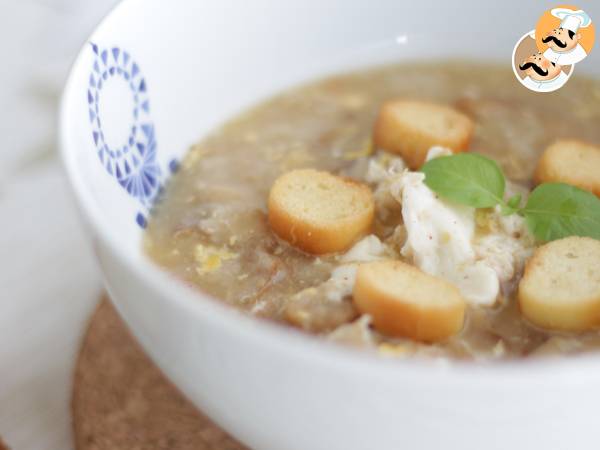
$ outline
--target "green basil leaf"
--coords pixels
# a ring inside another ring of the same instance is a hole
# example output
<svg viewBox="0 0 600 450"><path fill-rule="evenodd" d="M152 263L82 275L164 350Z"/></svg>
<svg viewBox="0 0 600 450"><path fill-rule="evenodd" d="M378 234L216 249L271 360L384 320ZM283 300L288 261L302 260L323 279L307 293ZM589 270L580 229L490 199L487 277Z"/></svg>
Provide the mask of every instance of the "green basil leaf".
<svg viewBox="0 0 600 450"><path fill-rule="evenodd" d="M502 202L505 188L505 179L497 163L492 160L480 155L472 153L461 153L454 155L446 156L433 159L424 164L421 170L425 175L425 184L431 189L445 199L461 204L477 208L483 208L492 207Z"/></svg>
<svg viewBox="0 0 600 450"><path fill-rule="evenodd" d="M569 236L585 236L600 239L600 199L591 193L567 184L559 183L546 183L538 186L530 195L525 207L522 211L526 219L527 225L534 236L541 241L549 241Z"/></svg>

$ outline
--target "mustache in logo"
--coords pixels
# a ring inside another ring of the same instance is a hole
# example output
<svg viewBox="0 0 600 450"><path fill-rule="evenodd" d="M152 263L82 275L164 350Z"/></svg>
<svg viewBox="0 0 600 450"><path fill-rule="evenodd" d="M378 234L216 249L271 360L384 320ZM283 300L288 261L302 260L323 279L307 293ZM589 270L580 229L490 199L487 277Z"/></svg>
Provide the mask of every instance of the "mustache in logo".
<svg viewBox="0 0 600 450"><path fill-rule="evenodd" d="M530 68L534 68L533 69L538 75L542 76L546 76L548 75L548 71L543 69L537 65L531 62L528 62L518 67L522 70L526 70Z"/></svg>
<svg viewBox="0 0 600 450"><path fill-rule="evenodd" d="M565 48L567 45L567 44L562 42L557 38L555 36L551 36L551 35L542 39L543 44L544 43L547 43L551 41L553 41L557 46L561 48Z"/></svg>

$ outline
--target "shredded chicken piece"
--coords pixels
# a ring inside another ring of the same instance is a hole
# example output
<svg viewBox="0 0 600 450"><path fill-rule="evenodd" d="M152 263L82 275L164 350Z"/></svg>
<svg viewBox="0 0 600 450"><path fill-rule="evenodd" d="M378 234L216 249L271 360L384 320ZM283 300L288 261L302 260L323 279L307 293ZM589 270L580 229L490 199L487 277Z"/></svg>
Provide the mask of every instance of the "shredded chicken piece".
<svg viewBox="0 0 600 450"><path fill-rule="evenodd" d="M367 315L363 315L352 323L342 325L338 327L327 336L330 341L356 347L373 347L375 344L373 333L370 328L371 317Z"/></svg>

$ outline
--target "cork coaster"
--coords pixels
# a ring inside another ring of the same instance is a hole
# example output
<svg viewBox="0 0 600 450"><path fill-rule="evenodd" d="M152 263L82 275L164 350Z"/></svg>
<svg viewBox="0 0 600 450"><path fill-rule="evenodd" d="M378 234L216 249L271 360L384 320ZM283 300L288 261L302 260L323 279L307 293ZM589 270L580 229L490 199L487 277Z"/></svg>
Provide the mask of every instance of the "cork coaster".
<svg viewBox="0 0 600 450"><path fill-rule="evenodd" d="M220 429L201 413L172 385L149 359L131 335L123 322L107 299L103 299L92 318L81 348L76 367L72 400L72 409L75 441L77 450L222 450L241 450L246 448Z"/></svg>

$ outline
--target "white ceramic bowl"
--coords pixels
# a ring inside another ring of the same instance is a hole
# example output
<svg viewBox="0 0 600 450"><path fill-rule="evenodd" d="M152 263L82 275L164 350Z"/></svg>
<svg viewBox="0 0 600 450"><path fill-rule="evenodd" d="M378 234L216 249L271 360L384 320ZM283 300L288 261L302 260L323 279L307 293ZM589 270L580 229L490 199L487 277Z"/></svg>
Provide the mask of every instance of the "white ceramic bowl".
<svg viewBox="0 0 600 450"><path fill-rule="evenodd" d="M284 328L248 318L188 288L149 262L140 249L141 228L152 198L190 145L235 112L275 92L318 75L368 64L412 58L466 57L501 60L508 72L514 42L531 28L542 11L538 1L526 7L520 1L443 3L357 0L305 1L257 0L252 1L128 0L119 5L90 37L75 62L65 90L61 112L61 144L64 160L113 300L124 318L150 355L185 394L220 425L253 448L266 449L465 449L597 449L597 420L600 402L600 356L494 364L437 363L418 360L391 361L336 347ZM594 54L581 66L598 73L598 58ZM583 5L593 17L600 17L600 12L591 5Z"/></svg>

